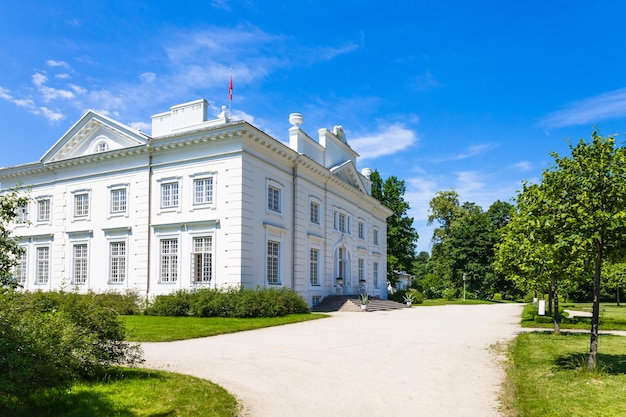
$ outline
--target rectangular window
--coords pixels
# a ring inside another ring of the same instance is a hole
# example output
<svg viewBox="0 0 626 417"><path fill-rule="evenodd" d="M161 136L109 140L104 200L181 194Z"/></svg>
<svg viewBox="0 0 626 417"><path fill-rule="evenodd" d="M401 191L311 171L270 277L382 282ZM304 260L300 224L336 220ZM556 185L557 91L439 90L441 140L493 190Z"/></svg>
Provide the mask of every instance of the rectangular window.
<svg viewBox="0 0 626 417"><path fill-rule="evenodd" d="M281 190L277 188L272 186L268 186L268 191L267 195L268 201L268 209L272 211L278 212L282 211L280 209L280 196Z"/></svg>
<svg viewBox="0 0 626 417"><path fill-rule="evenodd" d="M169 183L161 184L161 208L167 208L178 207L179 201L179 186L178 182Z"/></svg>
<svg viewBox="0 0 626 417"><path fill-rule="evenodd" d="M365 269L364 264L365 266L365 261L363 258L359 258L358 261L358 277L359 281L364 280L365 280L365 274L364 276Z"/></svg>
<svg viewBox="0 0 626 417"><path fill-rule="evenodd" d="M126 212L127 208L127 190L124 188L118 189L111 190L111 213L122 213Z"/></svg>
<svg viewBox="0 0 626 417"><path fill-rule="evenodd" d="M77 285L86 283L87 279L88 259L87 244L77 244L73 246L73 284Z"/></svg>
<svg viewBox="0 0 626 417"><path fill-rule="evenodd" d="M314 286L320 286L319 277L319 249L310 249L310 284Z"/></svg>
<svg viewBox="0 0 626 417"><path fill-rule="evenodd" d="M379 233L378 229L374 229L373 234L373 236L374 244L377 245L379 244Z"/></svg>
<svg viewBox="0 0 626 417"><path fill-rule="evenodd" d="M273 241L267 241L267 282L270 284L280 284L279 273L280 249L280 243Z"/></svg>
<svg viewBox="0 0 626 417"><path fill-rule="evenodd" d="M160 282L176 282L178 274L178 239L163 239L161 242L161 271Z"/></svg>
<svg viewBox="0 0 626 417"><path fill-rule="evenodd" d="M50 220L51 210L51 200L49 199L40 199L42 200L38 200L37 204L38 208L37 213L37 220L40 222L48 221Z"/></svg>
<svg viewBox="0 0 626 417"><path fill-rule="evenodd" d="M20 224L27 223L28 221L28 205L26 204L24 205L19 205L17 208L16 213L16 217L15 219L16 223L22 223Z"/></svg>
<svg viewBox="0 0 626 417"><path fill-rule="evenodd" d="M311 201L310 206L310 222L314 224L320 224L319 213L319 208L320 208L318 203Z"/></svg>
<svg viewBox="0 0 626 417"><path fill-rule="evenodd" d="M360 221L358 224L358 235L359 239L365 239L365 223Z"/></svg>
<svg viewBox="0 0 626 417"><path fill-rule="evenodd" d="M18 262L13 271L13 277L16 283L20 285L25 285L27 276L27 247L22 247L23 250L18 259Z"/></svg>
<svg viewBox="0 0 626 417"><path fill-rule="evenodd" d="M213 178L205 178L203 179L198 179L194 180L194 204L211 204L213 201Z"/></svg>
<svg viewBox="0 0 626 417"><path fill-rule="evenodd" d="M321 296L317 295L318 296L312 296L312 306L314 307L320 304L321 302Z"/></svg>
<svg viewBox="0 0 626 417"><path fill-rule="evenodd" d="M346 232L346 215L343 213L339 213L338 223L339 227L339 230L342 232Z"/></svg>
<svg viewBox="0 0 626 417"><path fill-rule="evenodd" d="M212 237L209 236L203 237L194 238L193 241L194 250L192 254L192 280L196 282L210 282L212 278L212 271L213 267L212 262Z"/></svg>
<svg viewBox="0 0 626 417"><path fill-rule="evenodd" d="M110 242L110 277L109 281L112 283L121 283L125 281L126 271L126 242Z"/></svg>
<svg viewBox="0 0 626 417"><path fill-rule="evenodd" d="M89 212L89 194L85 193L80 194L76 194L74 197L74 217L84 217L88 216Z"/></svg>
<svg viewBox="0 0 626 417"><path fill-rule="evenodd" d="M379 287L379 264L378 262L374 262L373 265L373 280L374 288L378 289Z"/></svg>
<svg viewBox="0 0 626 417"><path fill-rule="evenodd" d="M37 275L36 280L37 284L47 284L49 277L49 247L38 247L37 250L36 264L37 266Z"/></svg>

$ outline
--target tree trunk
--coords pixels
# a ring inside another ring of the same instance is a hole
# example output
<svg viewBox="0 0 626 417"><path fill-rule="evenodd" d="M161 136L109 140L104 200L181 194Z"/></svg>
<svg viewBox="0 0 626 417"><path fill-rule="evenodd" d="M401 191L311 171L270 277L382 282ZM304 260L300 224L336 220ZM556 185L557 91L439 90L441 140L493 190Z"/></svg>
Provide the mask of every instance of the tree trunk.
<svg viewBox="0 0 626 417"><path fill-rule="evenodd" d="M554 313L553 317L554 321L554 334L559 336L560 332L560 322L559 303L558 296L559 298L558 287L558 278L553 278L553 291L554 309Z"/></svg>
<svg viewBox="0 0 626 417"><path fill-rule="evenodd" d="M551 284L548 289L548 304L547 313L548 315L552 315L553 313L553 288Z"/></svg>
<svg viewBox="0 0 626 417"><path fill-rule="evenodd" d="M617 291L617 305L619 308L620 304L620 289L618 286Z"/></svg>
<svg viewBox="0 0 626 417"><path fill-rule="evenodd" d="M595 252L594 273L593 302L591 327L590 346L590 353L588 363L588 371L594 371L597 366L598 338L599 325L600 283L603 249L603 245L601 240L596 240L595 244L596 254Z"/></svg>

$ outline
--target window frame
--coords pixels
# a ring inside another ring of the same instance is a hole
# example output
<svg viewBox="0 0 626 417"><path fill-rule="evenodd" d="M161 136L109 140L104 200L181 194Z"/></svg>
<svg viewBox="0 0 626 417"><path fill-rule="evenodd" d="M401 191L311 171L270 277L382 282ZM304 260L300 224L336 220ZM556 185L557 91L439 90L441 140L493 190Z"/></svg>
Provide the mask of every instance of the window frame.
<svg viewBox="0 0 626 417"><path fill-rule="evenodd" d="M89 220L91 213L91 189L72 190L72 213L74 221L79 220Z"/></svg>
<svg viewBox="0 0 626 417"><path fill-rule="evenodd" d="M50 223L52 218L52 196L41 196L36 199L37 205L37 223ZM43 213L46 216L42 216Z"/></svg>
<svg viewBox="0 0 626 417"><path fill-rule="evenodd" d="M179 180L165 180L160 183L159 201L159 205L160 209L164 210L168 210L177 209L180 207L180 201L181 189ZM167 202L166 200L165 195L165 190L171 187L171 188L168 192Z"/></svg>
<svg viewBox="0 0 626 417"><path fill-rule="evenodd" d="M321 286L319 271L320 272L319 263L320 265L320 252L319 248L315 247L311 247L309 250L309 282L311 286L317 287ZM315 252L315 259L313 259L313 255Z"/></svg>
<svg viewBox="0 0 626 417"><path fill-rule="evenodd" d="M311 198L309 202L309 223L319 226L321 225L321 203L316 199Z"/></svg>
<svg viewBox="0 0 626 417"><path fill-rule="evenodd" d="M179 257L180 253L180 241L179 237L163 237L159 239L159 283L164 284L174 284L178 282L179 275L180 259ZM172 246L170 245L175 242L175 251L170 250L164 253L164 242L170 242L168 246Z"/></svg>
<svg viewBox="0 0 626 417"><path fill-rule="evenodd" d="M211 234L206 234L204 235L192 236L191 245L192 245L190 266L191 268L191 282L195 284L210 284L213 280L215 267L214 260L215 260L214 253L214 236ZM205 271L207 258L208 258L208 280L205 276L206 270ZM200 251L197 243L201 240L204 242ZM198 279L198 275L202 275L202 279ZM200 262L198 265L198 256L200 256ZM201 269L200 274L198 273L200 265ZM207 239L209 243L206 245Z"/></svg>
<svg viewBox="0 0 626 417"><path fill-rule="evenodd" d="M266 281L268 285L281 285L281 242L277 240L267 239L266 244L266 269L265 273Z"/></svg>
<svg viewBox="0 0 626 417"><path fill-rule="evenodd" d="M77 242L72 244L72 285L86 285L88 280L89 274L89 247L87 242ZM85 249L82 253L77 253L77 248Z"/></svg>
<svg viewBox="0 0 626 417"><path fill-rule="evenodd" d="M108 240L108 283L115 285L123 284L126 282L128 262L128 242L125 240ZM114 254L114 245L123 245L124 254L120 255L119 253ZM117 278L114 278L114 274L116 274Z"/></svg>
<svg viewBox="0 0 626 417"><path fill-rule="evenodd" d="M214 176L210 175L194 178L192 179L193 189L193 206L206 206L213 205L215 200L215 180ZM198 190L198 184L202 182L208 183L208 186L205 185L202 189L202 195L199 195ZM200 199L197 197L201 197Z"/></svg>
<svg viewBox="0 0 626 417"><path fill-rule="evenodd" d="M128 214L129 206L129 184L116 184L108 187L109 191L109 216L120 216ZM115 197L115 194L119 192L123 192L123 196L124 202L123 208L119 207L120 206L116 207L116 204L121 205Z"/></svg>
<svg viewBox="0 0 626 417"><path fill-rule="evenodd" d="M50 280L50 245L40 245L36 246L35 255L35 264L36 268L35 273L35 285L45 285L49 284ZM41 254L45 249L45 258L42 257Z"/></svg>

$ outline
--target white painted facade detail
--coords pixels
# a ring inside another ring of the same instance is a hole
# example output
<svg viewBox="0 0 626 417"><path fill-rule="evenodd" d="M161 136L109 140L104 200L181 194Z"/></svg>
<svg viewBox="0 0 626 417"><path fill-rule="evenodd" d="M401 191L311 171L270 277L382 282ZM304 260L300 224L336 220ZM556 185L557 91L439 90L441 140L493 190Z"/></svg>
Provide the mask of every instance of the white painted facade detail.
<svg viewBox="0 0 626 417"><path fill-rule="evenodd" d="M124 291L131 288L148 297L181 289L234 287L291 287L311 305L331 294L353 294L366 290L369 295L386 298L386 219L392 212L371 196L370 170L356 171L357 153L349 147L342 128L318 130L318 140L311 139L300 127L304 119L298 114L291 114L288 146L244 121L231 121L224 110L215 120L207 120L208 103L204 99L171 107L170 111L153 116L152 137L90 110L37 162L0 169L0 193L19 187L28 191L29 204L22 213L23 219L15 224L14 233L27 251L15 273L26 290L76 288L80 291Z"/></svg>

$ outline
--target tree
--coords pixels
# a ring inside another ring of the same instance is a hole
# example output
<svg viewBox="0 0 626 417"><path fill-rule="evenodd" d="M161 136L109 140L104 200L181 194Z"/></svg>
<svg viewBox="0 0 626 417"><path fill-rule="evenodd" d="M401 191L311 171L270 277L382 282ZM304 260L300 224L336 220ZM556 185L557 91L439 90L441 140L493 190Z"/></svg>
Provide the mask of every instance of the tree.
<svg viewBox="0 0 626 417"><path fill-rule="evenodd" d="M506 275L521 288L525 290L549 294L548 313L552 313L553 300L555 305L553 317L554 321L554 331L557 335L560 331L560 319L558 301L560 284L568 283L569 277L578 275L580 270L577 257L573 255L556 228L558 219L562 214L560 209L553 199L558 196L559 190L550 189L550 181L537 185L531 185L524 183L522 192L517 195L517 205L508 223L503 227L500 241L496 248L495 268Z"/></svg>
<svg viewBox="0 0 626 417"><path fill-rule="evenodd" d="M393 282L395 278L395 272L400 271L404 271L408 272L412 270L413 263L416 257L416 243L419 237L418 233L413 227L413 218L407 216L407 212L410 208L409 203L403 199L406 188L404 181L400 180L396 177L392 176L383 181L376 169L371 175L372 185L372 195L394 212L387 220L387 276Z"/></svg>
<svg viewBox="0 0 626 417"><path fill-rule="evenodd" d="M27 206L27 198L19 194L17 190L12 190L8 192L0 195L0 288L14 288L18 285L12 275L13 268L18 264L19 258L24 250L20 247L15 239L11 234L10 223L16 218L19 207Z"/></svg>
<svg viewBox="0 0 626 417"><path fill-rule="evenodd" d="M437 220L441 226L435 229L433 236L433 272L453 289L460 290L467 281L470 292L481 298L491 298L495 292L503 293L512 292L503 275L493 269L494 247L498 240L498 230L509 221L512 204L496 201L485 213L479 205L471 202L459 203L458 194L453 190L438 192L430 202L429 224Z"/></svg>
<svg viewBox="0 0 626 417"><path fill-rule="evenodd" d="M529 249L528 254L533 255L539 264L548 265L554 263L564 264L570 262L570 270L581 270L593 276L593 303L588 370L594 370L597 366L599 309L603 261L623 257L626 243L626 156L624 148L616 147L614 137L604 137L593 130L591 143L581 139L576 146L570 145L571 157L562 157L553 152L554 165L543 173L541 184L535 190L537 199L544 199L528 217L534 226L529 232L540 233L542 225L549 230L537 240L545 243L545 255ZM558 267L554 265L545 271L554 270Z"/></svg>
<svg viewBox="0 0 626 417"><path fill-rule="evenodd" d="M626 286L626 263L620 262L618 263L613 263L605 265L602 272L605 278L606 286L607 288L615 290L616 298L616 302L617 306L620 306L620 294Z"/></svg>

